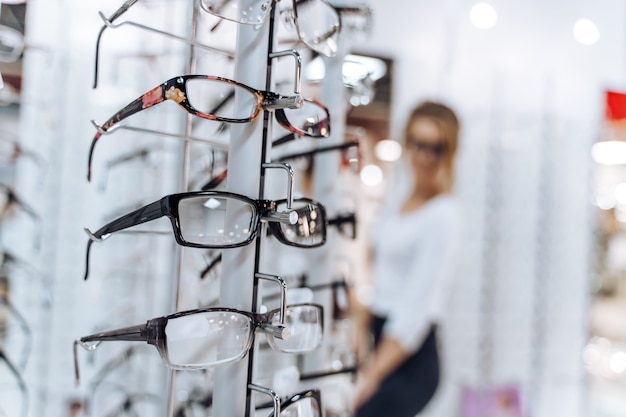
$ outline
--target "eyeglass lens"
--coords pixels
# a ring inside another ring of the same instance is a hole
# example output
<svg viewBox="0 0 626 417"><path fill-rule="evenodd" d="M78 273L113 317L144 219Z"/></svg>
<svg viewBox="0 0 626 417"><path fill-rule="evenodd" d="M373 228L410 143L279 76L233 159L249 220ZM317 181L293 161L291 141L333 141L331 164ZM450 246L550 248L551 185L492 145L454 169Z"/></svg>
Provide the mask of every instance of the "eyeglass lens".
<svg viewBox="0 0 626 417"><path fill-rule="evenodd" d="M202 7L206 12L227 20L245 24L260 24L264 22L270 8L271 0L259 0L251 2L247 7L242 8L238 1L232 0L201 0Z"/></svg>
<svg viewBox="0 0 626 417"><path fill-rule="evenodd" d="M327 109L314 101L305 99L301 107L297 109L286 108L282 110L288 123L292 127L284 126L291 130L296 129L298 135L306 135L312 137L328 137L330 134L330 123Z"/></svg>
<svg viewBox="0 0 626 417"><path fill-rule="evenodd" d="M305 199L295 200L292 209L298 214L298 219L295 224L279 223L278 225L285 239L289 242L302 246L317 246L324 242L326 233L325 228L326 219L321 207L316 205ZM277 211L281 212L287 210L286 206L286 202L282 202L277 205Z"/></svg>
<svg viewBox="0 0 626 417"><path fill-rule="evenodd" d="M239 244L248 241L255 232L255 207L248 202L225 196L193 196L181 199L178 205L178 215L181 235L184 240L190 243L212 247Z"/></svg>
<svg viewBox="0 0 626 417"><path fill-rule="evenodd" d="M308 397L306 398L302 398L292 403L285 407L281 410L280 417L321 417L321 412L320 405L316 398L312 397Z"/></svg>
<svg viewBox="0 0 626 417"><path fill-rule="evenodd" d="M168 319L165 329L167 362L172 366L183 368L205 368L237 360L244 357L251 345L254 332L252 319L242 313L222 311L209 311L185 315ZM285 321L282 325L288 329L284 339L275 338L268 334L267 338L272 348L285 353L300 353L309 351L319 346L322 339L322 314L321 307L316 305L294 305L287 307ZM276 326L281 325L278 312L270 314L268 325Z"/></svg>
<svg viewBox="0 0 626 417"><path fill-rule="evenodd" d="M170 364L182 367L206 367L234 361L244 356L251 344L252 332L252 323L249 317L240 313L215 311L188 315L169 319L165 329L167 353Z"/></svg>
<svg viewBox="0 0 626 417"><path fill-rule="evenodd" d="M287 306L284 324L288 332L286 337L282 339L272 337L268 337L268 341L273 348L282 352L289 353L303 353L314 349L321 344L323 334L322 321L323 323L322 312L319 305L301 305ZM278 326L280 322L278 313L276 311L271 318L271 325Z"/></svg>
<svg viewBox="0 0 626 417"><path fill-rule="evenodd" d="M335 55L338 49L337 40L339 34L340 24L340 17L334 7L322 0L293 0L293 2L284 2L288 6L280 12L288 25L294 25L296 29L299 39L309 48L325 56L331 57ZM292 7L296 7L294 11Z"/></svg>
<svg viewBox="0 0 626 417"><path fill-rule="evenodd" d="M220 118L234 119L237 120L248 119L256 114L258 105L258 97L251 91L234 83L218 79L204 78L188 78L186 82L187 99L190 105L200 112Z"/></svg>

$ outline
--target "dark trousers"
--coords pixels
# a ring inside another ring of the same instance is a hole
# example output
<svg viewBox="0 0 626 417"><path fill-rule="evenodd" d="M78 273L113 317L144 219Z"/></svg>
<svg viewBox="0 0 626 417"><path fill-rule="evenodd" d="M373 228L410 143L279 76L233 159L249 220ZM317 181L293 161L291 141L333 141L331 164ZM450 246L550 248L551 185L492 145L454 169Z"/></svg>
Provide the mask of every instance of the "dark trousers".
<svg viewBox="0 0 626 417"><path fill-rule="evenodd" d="M384 416L401 417L413 417L424 409L424 408L433 397L439 384L439 358L437 346L436 326L432 325L428 334L419 350L412 355L391 374L383 380L377 392L364 404L356 412L355 417L380 417ZM386 319L378 317L373 317L371 328L373 333L376 347L380 341L383 325Z"/></svg>

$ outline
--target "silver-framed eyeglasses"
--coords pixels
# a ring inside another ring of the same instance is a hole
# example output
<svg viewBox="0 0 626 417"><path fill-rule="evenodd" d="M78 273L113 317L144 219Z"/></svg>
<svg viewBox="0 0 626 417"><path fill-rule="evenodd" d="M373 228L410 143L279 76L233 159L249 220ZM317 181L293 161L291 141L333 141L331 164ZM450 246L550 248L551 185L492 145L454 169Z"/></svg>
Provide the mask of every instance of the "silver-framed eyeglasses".
<svg viewBox="0 0 626 417"><path fill-rule="evenodd" d="M173 369L204 369L229 363L242 359L250 351L256 330L263 331L271 347L278 351L288 353L304 353L315 349L320 346L323 335L323 307L317 304L295 304L286 306L282 325L280 315L281 309L274 309L267 313L254 313L231 308L218 307L189 310L151 319L143 324L97 333L79 338L74 341L74 355L75 373L77 384L80 376L77 349L78 345L89 351L95 350L103 341L126 341L145 342L156 347L164 364Z"/></svg>

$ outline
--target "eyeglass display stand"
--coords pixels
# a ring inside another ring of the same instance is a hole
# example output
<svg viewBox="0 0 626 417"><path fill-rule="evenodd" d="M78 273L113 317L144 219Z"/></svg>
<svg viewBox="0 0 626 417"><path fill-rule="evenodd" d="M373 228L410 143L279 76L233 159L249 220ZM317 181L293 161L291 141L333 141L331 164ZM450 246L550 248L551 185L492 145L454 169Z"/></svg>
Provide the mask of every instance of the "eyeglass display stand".
<svg viewBox="0 0 626 417"><path fill-rule="evenodd" d="M249 124L232 124L228 162L228 191L259 198L261 178L261 159L263 143L263 121L259 118ZM256 306L252 306L255 267L258 261L256 243L243 247L223 251L222 268L222 275L220 279L220 306L256 311ZM250 86L265 86L267 65L268 22L260 27L238 24L238 35L235 54L235 79ZM247 384L249 361L255 350L254 346L243 360L216 368L215 373L215 384L213 398L213 416L245 416L250 406L247 396ZM248 0L238 0L240 10L245 8L254 1Z"/></svg>
<svg viewBox="0 0 626 417"><path fill-rule="evenodd" d="M345 88L343 81L343 64L346 53L346 38L340 34L338 42L339 49L336 55L331 58L323 57L325 68L325 76L321 86L320 99L327 107L332 117L331 136L324 141L324 146L343 143L345 132L346 107ZM325 206L330 217L338 211L336 189L341 155L337 152L324 152L315 156L315 166L325 168L314 170L312 198L322 202ZM333 272L329 258L341 251L340 243L337 233L328 232L326 244L311 251L308 263L308 268L310 279L310 285L315 285L327 283L331 280ZM321 348L305 356L302 364L303 372L313 372L329 368L328 346L332 342L331 325L325 325L323 343ZM314 301L324 306L324 322L329 324L333 322L332 293L328 291L315 292Z"/></svg>

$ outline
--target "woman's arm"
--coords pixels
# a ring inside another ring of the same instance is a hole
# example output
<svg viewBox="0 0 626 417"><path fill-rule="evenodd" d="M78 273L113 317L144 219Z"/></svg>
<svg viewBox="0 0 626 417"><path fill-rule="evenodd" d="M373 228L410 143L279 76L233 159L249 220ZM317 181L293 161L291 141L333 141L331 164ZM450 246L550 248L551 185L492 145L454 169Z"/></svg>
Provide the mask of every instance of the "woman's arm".
<svg viewBox="0 0 626 417"><path fill-rule="evenodd" d="M366 402L377 390L381 382L399 366L411 353L404 348L398 341L388 336L383 336L377 349L371 358L361 369L361 373L359 377L359 381L355 403L355 407L358 408Z"/></svg>

